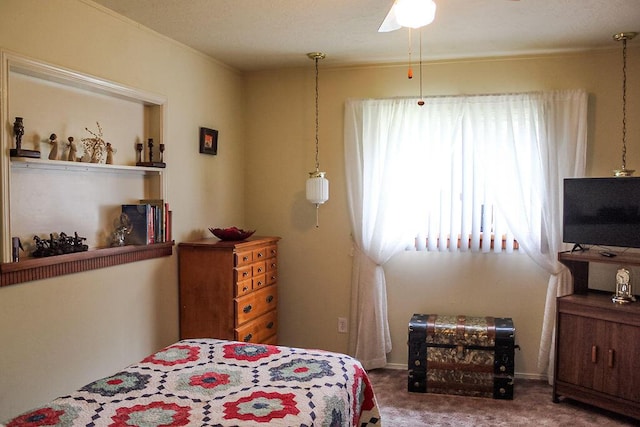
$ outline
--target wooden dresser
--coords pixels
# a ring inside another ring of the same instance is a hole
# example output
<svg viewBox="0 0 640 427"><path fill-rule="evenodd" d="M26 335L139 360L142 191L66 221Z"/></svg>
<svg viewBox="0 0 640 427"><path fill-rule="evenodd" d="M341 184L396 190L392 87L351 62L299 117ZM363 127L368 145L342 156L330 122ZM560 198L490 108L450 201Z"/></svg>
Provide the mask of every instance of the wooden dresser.
<svg viewBox="0 0 640 427"><path fill-rule="evenodd" d="M277 244L280 237L252 237L247 240L238 242L222 241L214 238L182 243L178 244L180 315L180 339L197 338L214 338L257 343L277 344Z"/></svg>

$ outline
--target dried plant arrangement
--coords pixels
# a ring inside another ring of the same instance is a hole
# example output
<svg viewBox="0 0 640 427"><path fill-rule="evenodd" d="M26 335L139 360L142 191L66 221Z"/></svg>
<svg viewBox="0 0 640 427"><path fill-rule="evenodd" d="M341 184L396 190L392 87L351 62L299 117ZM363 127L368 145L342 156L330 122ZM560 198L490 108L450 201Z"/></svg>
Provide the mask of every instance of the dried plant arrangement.
<svg viewBox="0 0 640 427"><path fill-rule="evenodd" d="M99 122L96 122L97 128L97 133L85 128L86 131L90 133L93 137L82 138L81 141L83 145L85 155L83 157L83 161L87 161L94 163L104 163L106 159L107 144L103 137L103 132ZM84 159L88 157L88 160Z"/></svg>

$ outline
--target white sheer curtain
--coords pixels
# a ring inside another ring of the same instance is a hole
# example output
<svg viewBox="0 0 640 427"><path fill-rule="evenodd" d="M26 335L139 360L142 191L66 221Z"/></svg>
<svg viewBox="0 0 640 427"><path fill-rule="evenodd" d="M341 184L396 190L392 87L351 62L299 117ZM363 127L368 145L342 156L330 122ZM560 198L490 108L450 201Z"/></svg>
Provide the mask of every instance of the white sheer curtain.
<svg viewBox="0 0 640 427"><path fill-rule="evenodd" d="M550 273L544 329L540 350L541 368L545 367L552 341L555 296L569 291L568 277L556 259L556 253L562 247L561 228L561 190L563 177L580 176L584 173L586 145L586 117L587 95L583 90L541 93L427 98L424 106L418 107L415 99L348 100L345 111L345 158L350 215L356 252L353 265L350 352L369 369L384 366L387 354L391 349L386 310L386 289L383 266L394 254L413 244L416 233L426 233L430 247L437 245L446 250L445 236L480 236L482 214L477 207L489 202L528 255ZM461 220L447 213L453 220L430 224L435 211L464 211L465 196L475 204L469 220ZM479 237L471 248L479 246Z"/></svg>
<svg viewBox="0 0 640 427"><path fill-rule="evenodd" d="M406 100L361 101L347 102L345 126L345 149L348 199L355 249L352 273L352 293L350 323L352 327L349 345L350 352L358 358L366 369L383 367L386 363L386 353L392 351L387 316L385 276L382 267L393 255L402 250L412 241L415 231L408 221L398 221L407 213L413 211L405 194L412 192L404 183L412 182L409 173L412 169L424 167L420 163L405 164L405 156L398 148L398 141L411 140L412 128L404 125L410 119Z"/></svg>

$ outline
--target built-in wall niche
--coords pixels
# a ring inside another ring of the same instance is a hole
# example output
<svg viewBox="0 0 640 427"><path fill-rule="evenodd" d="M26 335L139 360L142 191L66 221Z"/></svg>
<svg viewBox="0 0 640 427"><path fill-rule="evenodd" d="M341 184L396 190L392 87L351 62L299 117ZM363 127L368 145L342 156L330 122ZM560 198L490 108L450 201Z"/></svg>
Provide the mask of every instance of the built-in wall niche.
<svg viewBox="0 0 640 427"><path fill-rule="evenodd" d="M78 233L93 250L107 248L110 243L110 236L120 212L121 204L136 203L141 199L163 199L168 202L165 189L167 168L137 167L136 162L148 160L147 139L152 138L154 142L154 161L160 158L159 146L164 143L164 118L166 101L165 97L21 56L10 52L1 51L2 110L3 125L0 132L1 162L0 184L2 207L0 228L2 232L0 251L2 263L11 263L11 237L19 237L25 248L23 255L31 253L34 235L45 236L52 232ZM72 136L79 150L76 157L82 157L82 139L91 137L91 132L98 133L98 122L104 139L115 149L113 164L81 162L70 159L65 145ZM22 149L41 151L40 159L10 156L10 149L16 147L12 128L16 117L22 117L24 126ZM62 160L48 160L51 149L49 138L52 133L56 133ZM143 144L142 159L136 149L136 144ZM0 270L8 271L9 265ZM130 249L120 253L131 253Z"/></svg>

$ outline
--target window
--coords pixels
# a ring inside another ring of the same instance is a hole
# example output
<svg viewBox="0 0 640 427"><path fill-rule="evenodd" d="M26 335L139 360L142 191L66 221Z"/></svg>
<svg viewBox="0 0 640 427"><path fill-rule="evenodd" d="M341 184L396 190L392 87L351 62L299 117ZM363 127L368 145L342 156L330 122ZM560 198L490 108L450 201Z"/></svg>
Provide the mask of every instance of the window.
<svg viewBox="0 0 640 427"><path fill-rule="evenodd" d="M555 297L569 291L570 282L566 269L557 261L557 252L562 250L562 183L564 178L584 176L586 157L588 94L583 89L514 95L427 98L423 108L416 105L417 99L348 100L345 106L344 137L345 171L349 213L354 243L357 249L354 253L352 283L352 319L356 329L351 335L350 352L371 366L383 366L391 346L386 307L386 288L383 265L393 256L414 242L421 228L431 232L428 207L442 218L441 211L451 212L451 204L440 204L440 199L462 194L445 190L458 179L465 185L457 168L463 168L478 190L471 199L473 208L481 207L478 221L481 225L490 205L495 218L494 232L505 223L523 251L550 274L539 360L545 360L551 352ZM451 154L464 143L470 149L457 156ZM488 230L471 221L471 233ZM470 152L483 161L469 163ZM439 225L437 229L454 236L446 226ZM483 190L486 203L477 203ZM428 195L439 196L429 202Z"/></svg>
<svg viewBox="0 0 640 427"><path fill-rule="evenodd" d="M375 167L385 177L383 182L376 182L374 177L367 185L379 188L370 192L370 197L382 197L385 203L395 203L388 220L405 224L402 231L412 235L407 245L418 250L509 251L519 247L511 230L533 227L539 230L541 220L539 198L533 189L540 188L544 169L540 167L539 139L543 133L541 117L543 103L537 94L515 94L432 98L423 106L417 106L414 100L400 99L364 101L373 104L363 112L369 116L363 130L363 141L377 158Z"/></svg>

